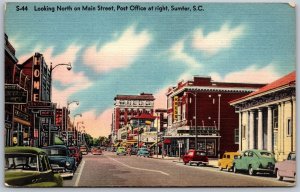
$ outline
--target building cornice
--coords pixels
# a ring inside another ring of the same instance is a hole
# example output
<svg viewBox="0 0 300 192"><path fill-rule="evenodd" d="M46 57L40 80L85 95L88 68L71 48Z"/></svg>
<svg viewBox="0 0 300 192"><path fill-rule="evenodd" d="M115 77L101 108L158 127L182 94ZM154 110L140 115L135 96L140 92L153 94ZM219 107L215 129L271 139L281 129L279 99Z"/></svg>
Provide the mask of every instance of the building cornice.
<svg viewBox="0 0 300 192"><path fill-rule="evenodd" d="M168 96L168 97L172 97L177 95L181 93L182 92L187 91L191 91L208 92L216 92L233 93L243 93L248 92L250 93L257 90L259 88L252 88L234 87L222 87L204 86L185 86L175 91Z"/></svg>

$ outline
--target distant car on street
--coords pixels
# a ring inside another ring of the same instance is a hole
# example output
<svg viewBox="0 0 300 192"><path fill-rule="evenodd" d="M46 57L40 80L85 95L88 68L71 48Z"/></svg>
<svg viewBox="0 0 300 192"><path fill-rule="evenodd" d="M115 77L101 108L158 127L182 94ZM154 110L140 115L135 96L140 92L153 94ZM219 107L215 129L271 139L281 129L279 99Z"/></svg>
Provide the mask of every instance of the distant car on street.
<svg viewBox="0 0 300 192"><path fill-rule="evenodd" d="M30 147L5 147L5 185L14 187L18 186L35 187L63 187L63 180L59 174L54 174L49 163L48 157L46 153L42 150L38 148Z"/></svg>
<svg viewBox="0 0 300 192"><path fill-rule="evenodd" d="M148 149L146 148L139 148L137 154L137 156L150 157L150 154Z"/></svg>
<svg viewBox="0 0 300 192"><path fill-rule="evenodd" d="M232 170L233 166L233 162L235 158L236 159L239 158L240 154L239 152L225 152L223 155L222 159L219 159L218 162L218 166L220 171L223 171L221 170L226 169L228 172Z"/></svg>
<svg viewBox="0 0 300 192"><path fill-rule="evenodd" d="M73 177L77 167L76 166L76 161L74 157L69 157L70 153L67 147L63 145L52 145L54 146L49 146L41 148L47 153L50 163L53 170L53 172L57 172L61 174L62 177Z"/></svg>
<svg viewBox="0 0 300 192"><path fill-rule="evenodd" d="M76 163L77 167L80 163L82 159L82 154L79 149L78 147L74 146L70 146L69 149L70 155L68 156L73 157L75 158L77 165Z"/></svg>
<svg viewBox="0 0 300 192"><path fill-rule="evenodd" d="M135 147L129 148L130 150L128 152L129 155L137 155L138 149Z"/></svg>
<svg viewBox="0 0 300 192"><path fill-rule="evenodd" d="M93 155L102 155L102 151L100 147L92 147L91 152Z"/></svg>
<svg viewBox="0 0 300 192"><path fill-rule="evenodd" d="M116 151L116 155L126 155L127 151L126 153L126 148L124 147L118 147Z"/></svg>
<svg viewBox="0 0 300 192"><path fill-rule="evenodd" d="M81 145L79 149L82 154L83 155L87 155L88 153L88 148L87 147L83 145L82 147Z"/></svg>
<svg viewBox="0 0 300 192"><path fill-rule="evenodd" d="M287 159L281 162L277 162L275 165L275 174L278 180L283 180L284 177L291 178L295 178L296 176L296 153L294 152L290 152Z"/></svg>
<svg viewBox="0 0 300 192"><path fill-rule="evenodd" d="M198 150L190 149L183 157L183 161L185 165L188 164L191 166L192 164L196 164L197 166L202 165L207 165L209 162L206 152L202 150Z"/></svg>
<svg viewBox="0 0 300 192"><path fill-rule="evenodd" d="M254 175L259 172L260 173L266 173L273 174L274 170L275 163L276 161L274 156L271 152L264 150L258 150L252 149L254 150L247 150L243 152L241 156L239 156L239 158L234 160L233 165L233 170L235 173L239 171L248 171L249 175Z"/></svg>

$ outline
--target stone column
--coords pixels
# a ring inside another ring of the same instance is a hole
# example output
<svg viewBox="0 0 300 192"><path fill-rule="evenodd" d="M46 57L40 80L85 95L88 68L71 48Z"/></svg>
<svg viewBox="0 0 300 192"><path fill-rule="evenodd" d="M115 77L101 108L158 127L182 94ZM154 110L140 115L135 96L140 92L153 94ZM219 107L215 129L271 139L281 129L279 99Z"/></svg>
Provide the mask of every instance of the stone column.
<svg viewBox="0 0 300 192"><path fill-rule="evenodd" d="M242 151L242 112L239 112L239 151Z"/></svg>
<svg viewBox="0 0 300 192"><path fill-rule="evenodd" d="M268 119L267 122L267 150L271 152L273 151L273 149L272 142L273 144L272 138L273 134L272 127L272 118L273 120L272 113L272 109L269 105L268 109L267 118Z"/></svg>
<svg viewBox="0 0 300 192"><path fill-rule="evenodd" d="M258 109L258 133L257 131L258 135L258 149L261 150L263 149L263 120L262 109Z"/></svg>
<svg viewBox="0 0 300 192"><path fill-rule="evenodd" d="M250 112L249 128L249 149L253 149L254 147L254 112L252 109Z"/></svg>

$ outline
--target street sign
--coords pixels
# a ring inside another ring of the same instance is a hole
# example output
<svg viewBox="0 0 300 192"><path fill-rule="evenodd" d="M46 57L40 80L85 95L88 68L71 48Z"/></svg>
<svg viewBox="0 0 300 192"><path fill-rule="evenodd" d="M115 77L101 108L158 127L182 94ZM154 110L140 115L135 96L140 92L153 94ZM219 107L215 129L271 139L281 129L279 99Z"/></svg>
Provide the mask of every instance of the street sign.
<svg viewBox="0 0 300 192"><path fill-rule="evenodd" d="M16 84L5 84L5 104L26 104L28 101L28 91L21 87L20 85Z"/></svg>
<svg viewBox="0 0 300 192"><path fill-rule="evenodd" d="M39 112L39 116L42 117L53 117L54 115L54 111L52 110L40 110Z"/></svg>

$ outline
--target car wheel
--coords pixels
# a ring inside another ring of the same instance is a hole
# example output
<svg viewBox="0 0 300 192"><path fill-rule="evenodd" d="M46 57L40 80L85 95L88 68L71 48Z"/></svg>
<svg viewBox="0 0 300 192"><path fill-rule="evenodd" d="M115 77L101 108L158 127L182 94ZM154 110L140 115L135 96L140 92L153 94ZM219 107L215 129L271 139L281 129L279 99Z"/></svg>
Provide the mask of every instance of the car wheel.
<svg viewBox="0 0 300 192"><path fill-rule="evenodd" d="M192 162L190 160L189 162L189 166L192 166Z"/></svg>
<svg viewBox="0 0 300 192"><path fill-rule="evenodd" d="M195 165L200 166L200 163L198 163Z"/></svg>
<svg viewBox="0 0 300 192"><path fill-rule="evenodd" d="M283 177L279 175L279 173L277 169L276 172L276 176L277 180L282 181L283 179Z"/></svg>
<svg viewBox="0 0 300 192"><path fill-rule="evenodd" d="M233 172L235 173L239 172L238 171L235 165L233 165Z"/></svg>
<svg viewBox="0 0 300 192"><path fill-rule="evenodd" d="M184 162L184 166L185 165L188 163Z"/></svg>
<svg viewBox="0 0 300 192"><path fill-rule="evenodd" d="M221 171L223 170L223 169L221 165L219 167L220 172Z"/></svg>
<svg viewBox="0 0 300 192"><path fill-rule="evenodd" d="M231 170L231 169L228 165L226 168L227 172L230 172Z"/></svg>
<svg viewBox="0 0 300 192"><path fill-rule="evenodd" d="M255 174L255 173L251 165L250 164L248 171L248 172L250 176L254 176Z"/></svg>

